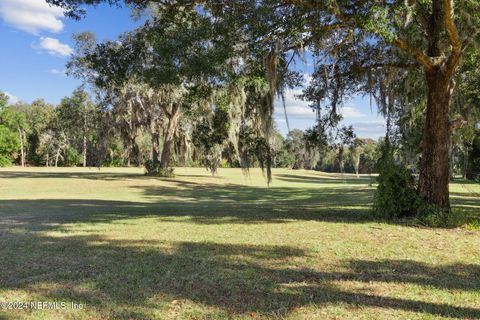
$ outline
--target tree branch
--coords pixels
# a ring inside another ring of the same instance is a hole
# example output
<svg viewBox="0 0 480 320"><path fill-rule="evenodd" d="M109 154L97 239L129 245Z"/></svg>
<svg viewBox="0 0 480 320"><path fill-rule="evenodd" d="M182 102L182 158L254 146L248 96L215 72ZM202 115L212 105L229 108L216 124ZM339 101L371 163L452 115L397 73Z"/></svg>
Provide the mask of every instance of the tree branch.
<svg viewBox="0 0 480 320"><path fill-rule="evenodd" d="M445 27L450 43L452 46L452 52L446 64L446 71L451 74L459 63L462 52L462 43L456 26L454 20L454 0L444 0L444 23Z"/></svg>
<svg viewBox="0 0 480 320"><path fill-rule="evenodd" d="M444 23L450 42L452 46L452 54L460 55L461 51L462 44L458 32L457 28L454 22L454 15L453 0L444 0Z"/></svg>
<svg viewBox="0 0 480 320"><path fill-rule="evenodd" d="M413 55L418 63L419 63L427 70L431 70L434 66L427 55L426 55L420 50L419 49L412 46L407 42L406 41L399 38L397 38L393 40L392 44L399 48L400 49L408 53Z"/></svg>
<svg viewBox="0 0 480 320"><path fill-rule="evenodd" d="M478 28L477 28L463 41L462 46L462 52L471 44L480 33L480 27Z"/></svg>

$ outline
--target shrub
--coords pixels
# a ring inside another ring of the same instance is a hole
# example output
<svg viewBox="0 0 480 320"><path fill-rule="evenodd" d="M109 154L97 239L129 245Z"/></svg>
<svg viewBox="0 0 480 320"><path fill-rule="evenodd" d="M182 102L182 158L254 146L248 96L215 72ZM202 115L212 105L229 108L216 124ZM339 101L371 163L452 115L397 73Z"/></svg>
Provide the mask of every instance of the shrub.
<svg viewBox="0 0 480 320"><path fill-rule="evenodd" d="M10 158L2 155L0 155L0 167L4 167L11 166L12 162Z"/></svg>
<svg viewBox="0 0 480 320"><path fill-rule="evenodd" d="M426 226L448 228L458 227L467 225L475 229L479 222L466 211L462 210L447 210L425 202L417 193L417 183L415 178L410 171L405 165L395 163L392 148L387 142L381 148L380 153L380 157L377 163L377 169L380 175L376 178L378 185L374 197L373 210L376 216L388 219L395 219L415 216L414 223Z"/></svg>
<svg viewBox="0 0 480 320"><path fill-rule="evenodd" d="M221 161L220 159L219 168L228 168L230 167L228 161L224 159L222 159Z"/></svg>
<svg viewBox="0 0 480 320"><path fill-rule="evenodd" d="M82 163L83 161L82 156L76 149L72 148L67 148L65 151L64 155L63 166L76 166Z"/></svg>
<svg viewBox="0 0 480 320"><path fill-rule="evenodd" d="M378 217L390 219L393 218L401 218L414 216L422 202L416 192L417 187L415 179L406 167L400 164L391 164L380 169L380 173L377 179L378 186L374 196L374 200L373 211Z"/></svg>
<svg viewBox="0 0 480 320"><path fill-rule="evenodd" d="M374 197L373 211L376 216L388 219L410 217L415 215L422 202L417 193L417 184L414 177L405 165L395 163L393 152L393 148L387 140L380 147L380 156L377 162L376 167L379 173L377 180L378 185Z"/></svg>
<svg viewBox="0 0 480 320"><path fill-rule="evenodd" d="M153 163L153 161L149 160L145 162L146 173L144 173L148 176L153 176L171 178L175 177L174 168L168 167L170 168L162 168L160 163Z"/></svg>

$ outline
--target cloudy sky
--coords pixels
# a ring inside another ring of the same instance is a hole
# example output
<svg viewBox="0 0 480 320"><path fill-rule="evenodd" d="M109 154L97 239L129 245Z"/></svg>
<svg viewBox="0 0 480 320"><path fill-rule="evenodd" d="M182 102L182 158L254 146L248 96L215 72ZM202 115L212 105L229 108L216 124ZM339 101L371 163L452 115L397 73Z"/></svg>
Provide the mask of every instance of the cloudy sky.
<svg viewBox="0 0 480 320"><path fill-rule="evenodd" d="M30 102L37 98L43 98L52 103L58 103L62 97L68 95L79 85L79 81L65 76L65 64L73 51L72 34L85 31L93 31L99 40L113 39L123 32L130 30L136 26L127 9L100 6L88 9L87 17L78 22L64 17L62 11L58 8L48 6L43 0L0 0L0 38L3 44L0 53L0 91L7 92L12 103L21 100ZM377 139L385 133L385 121L377 113L375 105L371 108L367 98L358 97L346 102L341 110L345 123L353 126L358 136ZM286 97L287 112L291 129L296 128L305 129L314 125L315 115L305 102L296 98L301 89L287 91ZM280 131L285 134L287 129L282 103L276 102L275 118ZM307 74L311 71L311 67L299 65L296 69Z"/></svg>

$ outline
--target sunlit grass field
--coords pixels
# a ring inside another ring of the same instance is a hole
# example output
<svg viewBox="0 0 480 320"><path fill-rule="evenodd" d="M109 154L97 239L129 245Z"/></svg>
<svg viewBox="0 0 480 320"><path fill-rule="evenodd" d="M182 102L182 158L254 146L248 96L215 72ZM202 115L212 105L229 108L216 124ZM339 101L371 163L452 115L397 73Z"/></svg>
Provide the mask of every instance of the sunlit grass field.
<svg viewBox="0 0 480 320"><path fill-rule="evenodd" d="M11 168L0 170L0 302L65 302L66 309L0 310L0 319L363 319L480 319L480 231L466 229L433 229L402 223L387 223L373 219L369 211L373 195L372 178L297 170L274 170L274 180L268 188L259 169L252 169L248 177L238 169L220 169L218 176L213 177L203 168L176 168L177 178L167 179L145 177L142 169ZM480 185L459 180L451 185L452 201L455 207L480 215ZM83 307L71 309L72 302Z"/></svg>

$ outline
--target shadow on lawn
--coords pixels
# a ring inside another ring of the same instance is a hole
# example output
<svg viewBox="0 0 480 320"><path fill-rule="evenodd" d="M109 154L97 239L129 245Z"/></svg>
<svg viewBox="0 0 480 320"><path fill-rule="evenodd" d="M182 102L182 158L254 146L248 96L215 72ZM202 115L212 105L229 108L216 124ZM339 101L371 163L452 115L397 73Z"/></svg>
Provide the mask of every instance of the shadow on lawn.
<svg viewBox="0 0 480 320"><path fill-rule="evenodd" d="M286 222L293 219L304 220L362 223L372 220L369 210L372 191L368 188L342 188L340 194L336 188L315 189L311 188L266 188L238 185L199 184L171 179L168 186L130 186L143 194L144 202L106 200L68 199L2 200L0 204L0 216L26 224L31 228L43 225L80 222L92 223L97 222L107 222L119 219L137 218L143 216L152 216L167 219L174 217L188 217L189 221L200 223L241 223Z"/></svg>
<svg viewBox="0 0 480 320"><path fill-rule="evenodd" d="M365 293L358 289L342 289L341 281L357 281L371 284L377 282L392 282L458 290L473 291L480 290L480 266L461 264L445 266L431 266L416 262L399 260L369 261L355 260L348 262L341 268L342 272L327 272L297 267L293 258L307 255L302 250L279 246L261 246L188 242L170 243L150 241L124 241L104 239L98 236L50 237L32 233L11 232L16 226L4 226L0 240L2 244L0 264L0 290L26 290L41 300L80 301L109 318L124 318L147 319L151 312L167 313L175 305L169 304L173 300L186 300L218 308L227 315L235 315L255 313L274 316L285 316L298 307L312 305L347 304L351 307L375 307L415 312L437 316L464 318L480 318L480 309Z"/></svg>
<svg viewBox="0 0 480 320"><path fill-rule="evenodd" d="M103 172L100 170L92 168L89 172L43 172L39 171L35 172L29 171L0 171L0 178L10 179L14 178L39 179L79 179L102 180L110 181L113 180L122 180L130 178L138 179L143 177L146 178L150 178L140 173L116 172Z"/></svg>
<svg viewBox="0 0 480 320"><path fill-rule="evenodd" d="M133 219L141 217L157 217L165 221L192 222L203 224L241 223L249 224L270 222L277 223L284 223L294 220L304 220L353 223L377 222L401 224L406 222L377 220L371 213L372 189L365 186L352 187L300 188L267 188L239 185L201 184L171 179L168 186L152 186L138 185L130 187L143 193L143 201L129 201L86 199L69 199L1 200L0 205L0 216L4 220L15 221L31 229L60 229L63 223L94 223L101 222L106 223L121 219ZM479 216L480 200L472 198L451 198L456 208L467 208L475 216ZM177 220L184 216L186 220Z"/></svg>
<svg viewBox="0 0 480 320"><path fill-rule="evenodd" d="M369 210L373 190L365 186L312 188L298 188L278 187L266 188L238 185L199 184L171 178L166 186L144 186L139 182L131 190L140 191L146 202L70 199L1 200L0 208L0 290L26 290L38 300L80 301L97 310L105 318L121 318L150 319L152 313L168 314L174 300L186 300L220 309L223 316L256 313L280 317L289 315L296 308L310 305L321 306L335 304L346 304L350 307L375 307L415 312L436 316L463 318L480 318L480 309L387 296L381 293L365 293L364 286L341 285L348 280L366 284L385 283L409 284L440 289L473 292L480 291L480 266L473 264L461 264L438 266L403 260L389 260L377 261L351 260L334 270L314 270L295 265L296 258L306 257L307 253L299 249L288 247L185 242L163 242L152 240L114 240L92 235L56 237L46 236L45 231L62 229L62 223L95 223L150 216L181 223L180 216L197 223L243 223L286 222L292 219L360 223L372 220Z"/></svg>
<svg viewBox="0 0 480 320"><path fill-rule="evenodd" d="M362 176L357 178L350 174L343 176L340 174L331 174L328 176L303 175L288 174L278 174L273 178L283 181L297 183L307 183L336 184L340 184L345 183L359 185L368 185L375 182L375 177Z"/></svg>

